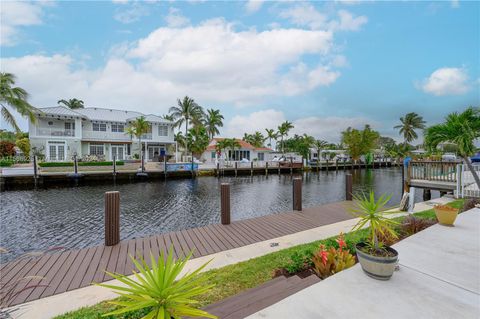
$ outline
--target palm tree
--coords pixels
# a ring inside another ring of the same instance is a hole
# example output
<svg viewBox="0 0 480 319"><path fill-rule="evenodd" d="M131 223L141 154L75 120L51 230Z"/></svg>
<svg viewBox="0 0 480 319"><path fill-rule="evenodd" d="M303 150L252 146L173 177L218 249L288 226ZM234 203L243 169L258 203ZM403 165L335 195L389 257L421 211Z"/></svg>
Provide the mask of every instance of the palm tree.
<svg viewBox="0 0 480 319"><path fill-rule="evenodd" d="M313 145L315 148L317 152L317 159L320 159L320 155L321 151L329 145L329 143L327 141L323 140L315 140L313 143Z"/></svg>
<svg viewBox="0 0 480 319"><path fill-rule="evenodd" d="M203 111L202 107L197 104L192 98L185 96L183 100L177 99L177 106L174 106L169 109L170 114L176 122L174 126L180 127L185 122L185 136L189 135L188 134L188 130L189 122L194 124L199 122L203 115ZM186 146L186 152L188 152L188 146Z"/></svg>
<svg viewBox="0 0 480 319"><path fill-rule="evenodd" d="M240 148L241 146L239 142L238 142L236 138L227 138L223 140L225 141L224 142L226 147L224 148L228 148L231 150L231 154L230 155L234 154L236 148ZM229 160L231 160L231 156L229 156Z"/></svg>
<svg viewBox="0 0 480 319"><path fill-rule="evenodd" d="M138 138L139 148L142 153L142 146L141 141L142 135L147 134L150 129L151 128L150 123L146 121L144 116L141 116L132 121L126 129L127 134L129 134ZM143 164L142 167L143 169Z"/></svg>
<svg viewBox="0 0 480 319"><path fill-rule="evenodd" d="M219 127L223 127L223 121L224 117L220 114L220 110L208 109L204 120L204 124L206 128L210 138L213 139L215 135L215 134L219 134Z"/></svg>
<svg viewBox="0 0 480 319"><path fill-rule="evenodd" d="M267 135L267 137L265 138L269 139L269 142L268 147L272 148L272 139L277 139L278 135L277 137L277 132L273 129L266 129Z"/></svg>
<svg viewBox="0 0 480 319"><path fill-rule="evenodd" d="M31 122L35 122L36 120L34 113L34 108L27 102L28 94L25 90L19 87L14 87L15 83L15 77L13 74L9 73L0 72L0 97L1 113L3 118L7 124L11 125L14 130L18 133L21 131L12 113L8 110L7 106L18 112L21 115L28 118Z"/></svg>
<svg viewBox="0 0 480 319"><path fill-rule="evenodd" d="M168 121L174 122L175 121L174 117L170 114L165 114L161 117L164 119Z"/></svg>
<svg viewBox="0 0 480 319"><path fill-rule="evenodd" d="M197 126L189 129L186 139L186 143L191 151L192 153L192 161L194 156L203 153L209 143L209 137L206 128L202 126Z"/></svg>
<svg viewBox="0 0 480 319"><path fill-rule="evenodd" d="M395 129L399 129L399 134L403 134L404 140L405 145L410 142L418 138L418 136L415 130L418 129L425 129L425 122L421 116L414 112L410 112L405 115L405 117L401 117L400 120L401 124L394 127Z"/></svg>
<svg viewBox="0 0 480 319"><path fill-rule="evenodd" d="M281 140L281 142L280 144L282 153L284 153L284 144L283 146L284 137L288 136L288 132L291 131L289 130L294 128L294 127L292 123L288 121L284 121L278 128L278 134L276 135L280 136Z"/></svg>
<svg viewBox="0 0 480 319"><path fill-rule="evenodd" d="M474 141L480 138L480 108L469 107L464 112L460 113L455 112L448 115L443 123L432 126L427 129L425 133L425 144L431 149L436 149L438 144L448 142L454 144L458 147L458 152L469 169L472 174L477 185L480 189L480 180L478 175L471 163L469 156L473 155L475 151Z"/></svg>
<svg viewBox="0 0 480 319"><path fill-rule="evenodd" d="M83 100L79 100L79 99L74 98L72 99L67 99L69 100L62 99L57 102L59 105L62 104L67 107L71 109L77 109L84 108L84 104Z"/></svg>

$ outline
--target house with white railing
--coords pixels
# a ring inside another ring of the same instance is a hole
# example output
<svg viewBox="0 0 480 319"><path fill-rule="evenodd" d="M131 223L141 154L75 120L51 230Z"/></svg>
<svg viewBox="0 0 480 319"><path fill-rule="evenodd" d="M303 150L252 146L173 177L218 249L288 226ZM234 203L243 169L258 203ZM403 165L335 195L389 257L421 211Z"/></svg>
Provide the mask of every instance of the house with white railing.
<svg viewBox="0 0 480 319"><path fill-rule="evenodd" d="M114 155L117 160L139 158L142 148L145 152L145 160L150 161L167 154L167 146L174 143L173 123L158 116L150 114L146 115L139 112L92 107L72 110L61 106L56 107L38 108L35 113L36 121L29 123L29 135L31 147L43 153L47 161L70 161L75 154L79 158L91 155L108 160L112 160ZM126 129L130 123L143 116L150 125L149 131L141 137L141 145L137 138L126 133Z"/></svg>

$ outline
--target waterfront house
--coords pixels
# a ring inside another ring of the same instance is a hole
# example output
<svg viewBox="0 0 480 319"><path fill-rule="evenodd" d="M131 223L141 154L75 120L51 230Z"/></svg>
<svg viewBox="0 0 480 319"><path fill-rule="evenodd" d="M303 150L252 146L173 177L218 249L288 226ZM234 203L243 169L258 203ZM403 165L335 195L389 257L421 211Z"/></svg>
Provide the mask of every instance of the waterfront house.
<svg viewBox="0 0 480 319"><path fill-rule="evenodd" d="M174 143L173 123L158 116L150 114L146 115L139 112L91 107L73 110L60 106L37 109L36 116L37 122L29 124L29 135L31 146L44 153L46 161L70 161L73 155L77 155L79 159L83 158L88 155L94 155L98 158L109 160L115 155L117 160L123 160L136 158L140 157L141 149L137 138L126 133L126 129L131 122L143 115L150 124L150 131L143 135L141 141L146 161L151 161L159 156L166 155L167 146Z"/></svg>
<svg viewBox="0 0 480 319"><path fill-rule="evenodd" d="M218 141L224 140L224 138L214 138L210 140L209 144L201 156L201 161L208 164L214 164L221 159L225 160L240 161L244 159L251 161L264 161L271 160L270 156L269 156L272 151L272 149L265 147L261 147L259 148L255 147L249 143L240 139L236 139L240 147L233 149L227 149L223 150L223 154L217 152L216 145Z"/></svg>

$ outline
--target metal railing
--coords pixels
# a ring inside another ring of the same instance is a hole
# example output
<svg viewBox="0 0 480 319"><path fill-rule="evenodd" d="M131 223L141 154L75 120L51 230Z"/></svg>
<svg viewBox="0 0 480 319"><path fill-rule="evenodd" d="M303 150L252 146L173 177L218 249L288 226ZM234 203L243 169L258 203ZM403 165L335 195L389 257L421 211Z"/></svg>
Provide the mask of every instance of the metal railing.
<svg viewBox="0 0 480 319"><path fill-rule="evenodd" d="M480 197L480 190L474 179L473 175L468 166L464 164L460 164L459 172L461 172L461 180L459 184L459 197ZM476 165L473 165L474 171L480 176L480 164Z"/></svg>
<svg viewBox="0 0 480 319"><path fill-rule="evenodd" d="M65 137L74 137L75 135L75 131L74 129L70 129L50 128L37 128L36 133L39 136L46 136Z"/></svg>

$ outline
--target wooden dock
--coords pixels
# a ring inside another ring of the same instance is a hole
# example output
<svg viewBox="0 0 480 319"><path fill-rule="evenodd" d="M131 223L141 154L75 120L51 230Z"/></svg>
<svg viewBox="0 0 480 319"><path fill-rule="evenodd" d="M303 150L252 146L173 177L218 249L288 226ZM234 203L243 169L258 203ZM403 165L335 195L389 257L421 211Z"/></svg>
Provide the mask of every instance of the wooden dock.
<svg viewBox="0 0 480 319"><path fill-rule="evenodd" d="M93 282L103 282L112 278L105 274L105 270L131 275L133 267L129 255L142 256L148 260L150 252L158 256L160 251L166 251L168 247L173 246L176 258L192 251L194 258L248 245L303 231L317 227L353 218L347 211L352 206L352 201L344 201L305 209L300 212L291 212L268 215L256 218L232 222L228 225L217 224L162 234L122 241L114 246L97 246L83 249L71 250L47 254L39 257L22 258L0 265L0 289L13 284L17 286L15 290L20 292L7 303L11 306L88 286ZM20 279L28 276L43 276L41 283L33 279L16 282ZM32 289L24 288L39 283L43 285Z"/></svg>

